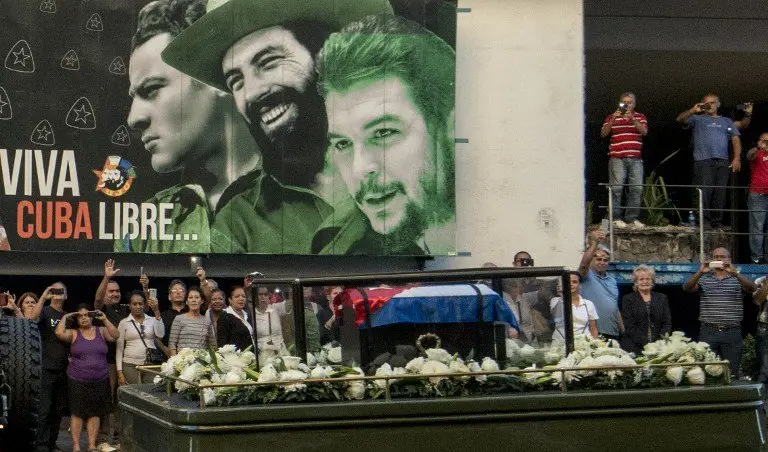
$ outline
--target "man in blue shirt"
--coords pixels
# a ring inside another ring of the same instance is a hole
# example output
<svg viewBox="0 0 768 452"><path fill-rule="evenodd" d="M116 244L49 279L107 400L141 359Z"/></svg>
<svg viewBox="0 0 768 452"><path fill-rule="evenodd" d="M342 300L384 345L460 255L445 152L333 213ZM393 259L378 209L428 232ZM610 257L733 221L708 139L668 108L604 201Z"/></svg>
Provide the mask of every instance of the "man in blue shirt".
<svg viewBox="0 0 768 452"><path fill-rule="evenodd" d="M599 243L607 237L601 229L597 229L590 232L588 236L588 245L582 257L578 270L583 279L581 286L581 296L594 304L598 315L597 326L599 334L607 338L618 340L623 326L621 321L618 300L619 292L617 282L614 277L607 274L607 269L610 257L609 249Z"/></svg>
<svg viewBox="0 0 768 452"><path fill-rule="evenodd" d="M704 212L704 220L713 227L720 226L723 215L722 210L725 206L726 193L725 187L728 183L730 171L737 172L741 170L741 145L739 129L748 125L751 112L746 114L744 119L735 122L728 118L717 115L720 104L719 96L713 94L706 94L701 101L678 115L677 121L693 127L694 157L693 177L692 181L694 186L702 186L702 197ZM729 161L729 142L733 149L733 156ZM698 205L698 197L694 194L694 205ZM717 188L705 187L716 186Z"/></svg>

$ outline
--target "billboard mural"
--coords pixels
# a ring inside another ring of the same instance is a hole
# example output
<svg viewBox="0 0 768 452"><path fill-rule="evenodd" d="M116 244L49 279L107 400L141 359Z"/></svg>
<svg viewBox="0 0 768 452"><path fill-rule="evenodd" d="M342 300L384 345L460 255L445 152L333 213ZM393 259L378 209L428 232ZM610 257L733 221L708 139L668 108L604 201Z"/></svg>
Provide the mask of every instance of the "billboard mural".
<svg viewBox="0 0 768 452"><path fill-rule="evenodd" d="M145 2L26 0L6 4L0 32L0 158L0 251L67 251L90 252L446 255L455 253L454 139L455 73L455 2L424 0L166 0Z"/></svg>

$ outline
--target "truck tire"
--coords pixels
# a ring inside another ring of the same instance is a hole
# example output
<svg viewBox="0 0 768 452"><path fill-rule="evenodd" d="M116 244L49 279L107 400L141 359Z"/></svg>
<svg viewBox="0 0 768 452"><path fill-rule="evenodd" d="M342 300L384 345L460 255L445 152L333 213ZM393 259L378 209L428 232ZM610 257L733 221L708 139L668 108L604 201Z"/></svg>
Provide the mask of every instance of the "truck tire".
<svg viewBox="0 0 768 452"><path fill-rule="evenodd" d="M11 388L10 407L7 426L0 431L0 450L9 451L32 450L36 436L40 403L42 363L42 349L39 331L36 324L29 320L0 315L0 366L4 372L6 382Z"/></svg>

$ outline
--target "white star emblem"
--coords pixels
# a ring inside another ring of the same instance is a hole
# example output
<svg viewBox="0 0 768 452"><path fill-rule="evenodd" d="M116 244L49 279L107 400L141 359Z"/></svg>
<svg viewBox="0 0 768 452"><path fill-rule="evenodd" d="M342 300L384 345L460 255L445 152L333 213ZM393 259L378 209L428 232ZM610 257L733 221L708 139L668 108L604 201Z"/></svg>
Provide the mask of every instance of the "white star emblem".
<svg viewBox="0 0 768 452"><path fill-rule="evenodd" d="M3 113L3 110L5 106L9 104L9 102L4 101L1 97L0 100L0 113Z"/></svg>
<svg viewBox="0 0 768 452"><path fill-rule="evenodd" d="M86 110L86 106L84 105L80 105L82 106L78 109L74 109L73 112L74 112L76 116L74 120L74 121L78 121L82 120L83 123L87 123L87 117L91 115L92 113ZM81 114L83 115L81 118Z"/></svg>
<svg viewBox="0 0 768 452"><path fill-rule="evenodd" d="M68 54L64 59L65 64L69 66L74 66L75 60L76 62L76 57L72 54Z"/></svg>
<svg viewBox="0 0 768 452"><path fill-rule="evenodd" d="M116 137L118 141L125 141L127 135L128 134L121 130L117 132Z"/></svg>
<svg viewBox="0 0 768 452"><path fill-rule="evenodd" d="M41 127L36 131L38 135L38 139L43 140L47 140L49 135L51 134L51 130L48 130L47 126L44 125Z"/></svg>
<svg viewBox="0 0 768 452"><path fill-rule="evenodd" d="M44 0L40 5L40 10L44 12L54 13L56 10L56 5L54 0Z"/></svg>
<svg viewBox="0 0 768 452"><path fill-rule="evenodd" d="M26 60L31 57L31 55L27 55L24 47L21 47L18 52L13 52L15 59L13 64L20 64L23 66L27 65L26 64Z"/></svg>

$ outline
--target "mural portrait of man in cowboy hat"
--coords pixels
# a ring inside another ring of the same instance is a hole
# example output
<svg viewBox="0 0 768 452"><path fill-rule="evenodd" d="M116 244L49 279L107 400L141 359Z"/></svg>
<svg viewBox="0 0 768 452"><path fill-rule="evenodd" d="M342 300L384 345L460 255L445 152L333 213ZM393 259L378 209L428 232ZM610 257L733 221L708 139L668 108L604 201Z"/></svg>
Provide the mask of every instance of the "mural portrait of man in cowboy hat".
<svg viewBox="0 0 768 452"><path fill-rule="evenodd" d="M208 0L205 15L172 40L161 54L167 64L198 80L233 94L238 112L245 118L262 151L265 178L260 189L229 203L216 219L225 223L218 237L212 237L212 252L287 252L308 253L314 231L330 213L330 208L310 190L323 166L327 135L327 118L323 100L316 88L315 56L330 33L338 30L348 23L373 14L393 14L388 0ZM263 235L281 233L290 228L290 237L283 236L280 243L265 245Z"/></svg>

